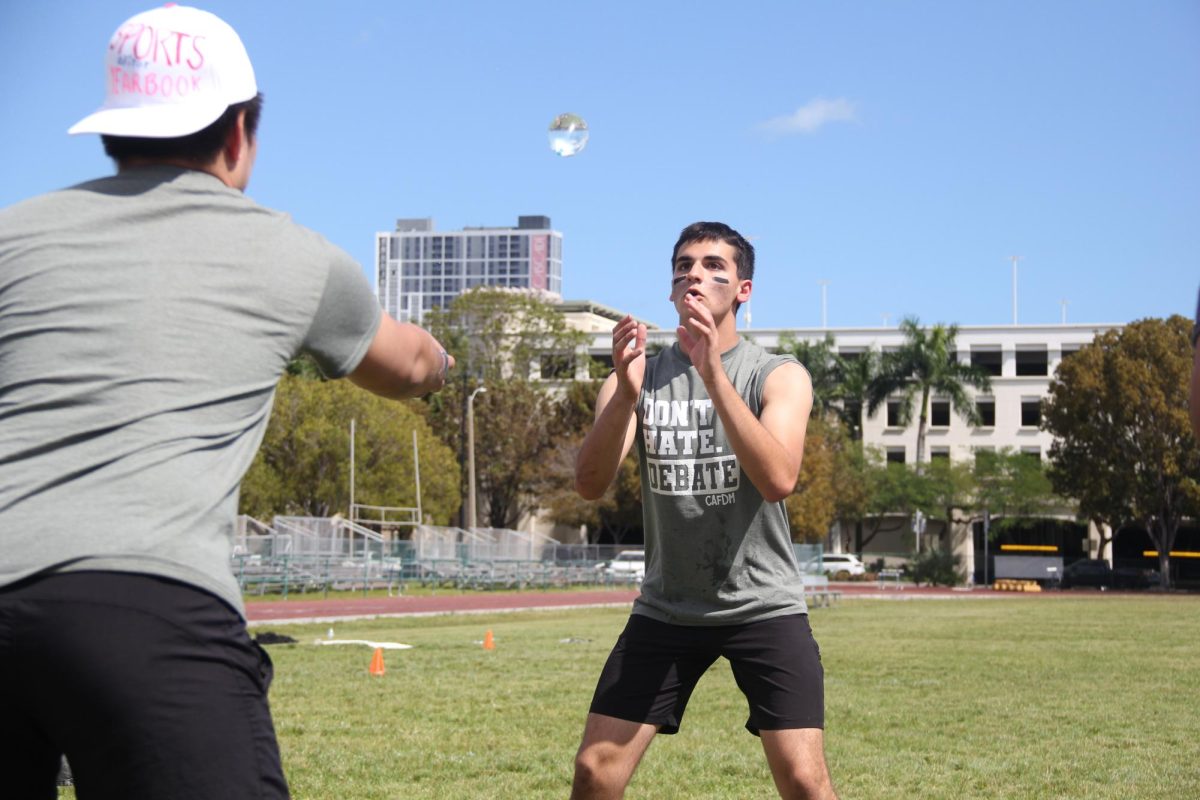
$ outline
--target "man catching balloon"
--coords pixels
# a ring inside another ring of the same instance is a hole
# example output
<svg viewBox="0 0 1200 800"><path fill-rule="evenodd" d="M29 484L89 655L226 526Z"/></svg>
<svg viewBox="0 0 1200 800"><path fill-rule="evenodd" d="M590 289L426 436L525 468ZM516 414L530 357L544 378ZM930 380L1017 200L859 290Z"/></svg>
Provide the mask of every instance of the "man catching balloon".
<svg viewBox="0 0 1200 800"><path fill-rule="evenodd" d="M572 798L620 798L656 734L677 732L694 685L717 658L726 657L750 708L746 728L760 738L777 789L783 798L836 798L824 759L823 669L808 621L801 574L796 562L783 500L795 489L813 394L808 373L792 356L776 356L739 337L734 319L739 306L750 299L754 267L754 248L736 231L720 222L699 222L684 228L673 250L671 300L678 314L677 343L648 359L645 326L626 316L613 330L613 370L598 394L595 424L576 459L576 489L585 499L598 499L612 482L625 455L636 444L640 460L646 546L646 575L631 615L600 676L576 759Z"/></svg>

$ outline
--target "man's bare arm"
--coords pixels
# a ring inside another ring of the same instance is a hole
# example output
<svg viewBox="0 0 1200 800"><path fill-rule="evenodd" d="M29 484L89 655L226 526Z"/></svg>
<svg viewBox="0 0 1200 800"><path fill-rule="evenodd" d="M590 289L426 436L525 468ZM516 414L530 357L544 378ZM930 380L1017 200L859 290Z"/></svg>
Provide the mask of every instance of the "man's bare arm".
<svg viewBox="0 0 1200 800"><path fill-rule="evenodd" d="M796 364L789 363L777 367L768 377L764 386L762 408L759 418L754 415L722 371L708 388L728 438L737 456L740 468L769 503L785 499L794 490L802 463L804 443L812 402L811 380L806 370Z"/></svg>
<svg viewBox="0 0 1200 800"><path fill-rule="evenodd" d="M384 312L377 332L360 364L348 377L353 383L375 394L391 399L418 397L440 389L444 386L448 369L453 366L454 360L430 333L412 323L399 323Z"/></svg>
<svg viewBox="0 0 1200 800"><path fill-rule="evenodd" d="M595 424L586 437L576 460L575 490L585 499L594 500L603 495L615 477L620 465L633 443L637 428L636 407L645 372L646 326L627 314L614 328L612 349L614 369L602 386L597 399Z"/></svg>
<svg viewBox="0 0 1200 800"><path fill-rule="evenodd" d="M576 460L575 489L586 500L594 500L601 497L614 480L621 463L631 448L637 429L636 412L637 394L630 396L618 390L618 381L615 372L603 384L597 398L595 424L586 436Z"/></svg>

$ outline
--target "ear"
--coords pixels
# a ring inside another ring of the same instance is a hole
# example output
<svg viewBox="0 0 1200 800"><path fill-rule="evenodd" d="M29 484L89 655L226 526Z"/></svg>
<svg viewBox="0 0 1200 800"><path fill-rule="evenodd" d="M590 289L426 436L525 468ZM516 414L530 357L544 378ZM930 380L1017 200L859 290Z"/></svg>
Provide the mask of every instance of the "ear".
<svg viewBox="0 0 1200 800"><path fill-rule="evenodd" d="M749 279L738 281L738 286L736 299L739 304L745 304L750 298L752 290L752 281Z"/></svg>
<svg viewBox="0 0 1200 800"><path fill-rule="evenodd" d="M235 125L230 128L223 147L223 154L227 167L231 170L236 167L238 160L242 157L247 146L244 125L245 112L241 111L238 115Z"/></svg>

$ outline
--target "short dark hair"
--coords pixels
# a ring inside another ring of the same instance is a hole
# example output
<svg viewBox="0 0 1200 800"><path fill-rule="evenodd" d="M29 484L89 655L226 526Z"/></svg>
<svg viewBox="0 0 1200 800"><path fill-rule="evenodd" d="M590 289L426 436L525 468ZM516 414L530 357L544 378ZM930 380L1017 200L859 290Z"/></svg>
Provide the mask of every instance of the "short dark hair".
<svg viewBox="0 0 1200 800"><path fill-rule="evenodd" d="M240 113L245 110L245 129L248 139L254 141L263 105L263 96L259 92L254 98L228 106L220 117L204 129L182 137L160 138L101 135L105 153L119 164L134 159L165 160L180 160L202 164L209 163L220 154L229 133L233 128Z"/></svg>
<svg viewBox="0 0 1200 800"><path fill-rule="evenodd" d="M731 246L735 252L735 259L738 280L753 280L755 255L753 246L738 232L724 223L702 221L693 223L683 229L675 245L671 259L672 270L680 249L689 244L700 241L720 241Z"/></svg>

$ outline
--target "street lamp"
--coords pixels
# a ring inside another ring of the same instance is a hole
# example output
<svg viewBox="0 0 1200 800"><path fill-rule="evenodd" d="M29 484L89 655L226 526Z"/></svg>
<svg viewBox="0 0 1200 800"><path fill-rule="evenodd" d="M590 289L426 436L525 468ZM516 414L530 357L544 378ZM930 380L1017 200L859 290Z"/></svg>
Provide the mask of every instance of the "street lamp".
<svg viewBox="0 0 1200 800"><path fill-rule="evenodd" d="M481 386L473 391L468 398L467 409L468 459L468 489L467 528L472 530L476 525L476 485L475 462L474 423L473 403L477 394L487 391L485 387Z"/></svg>

